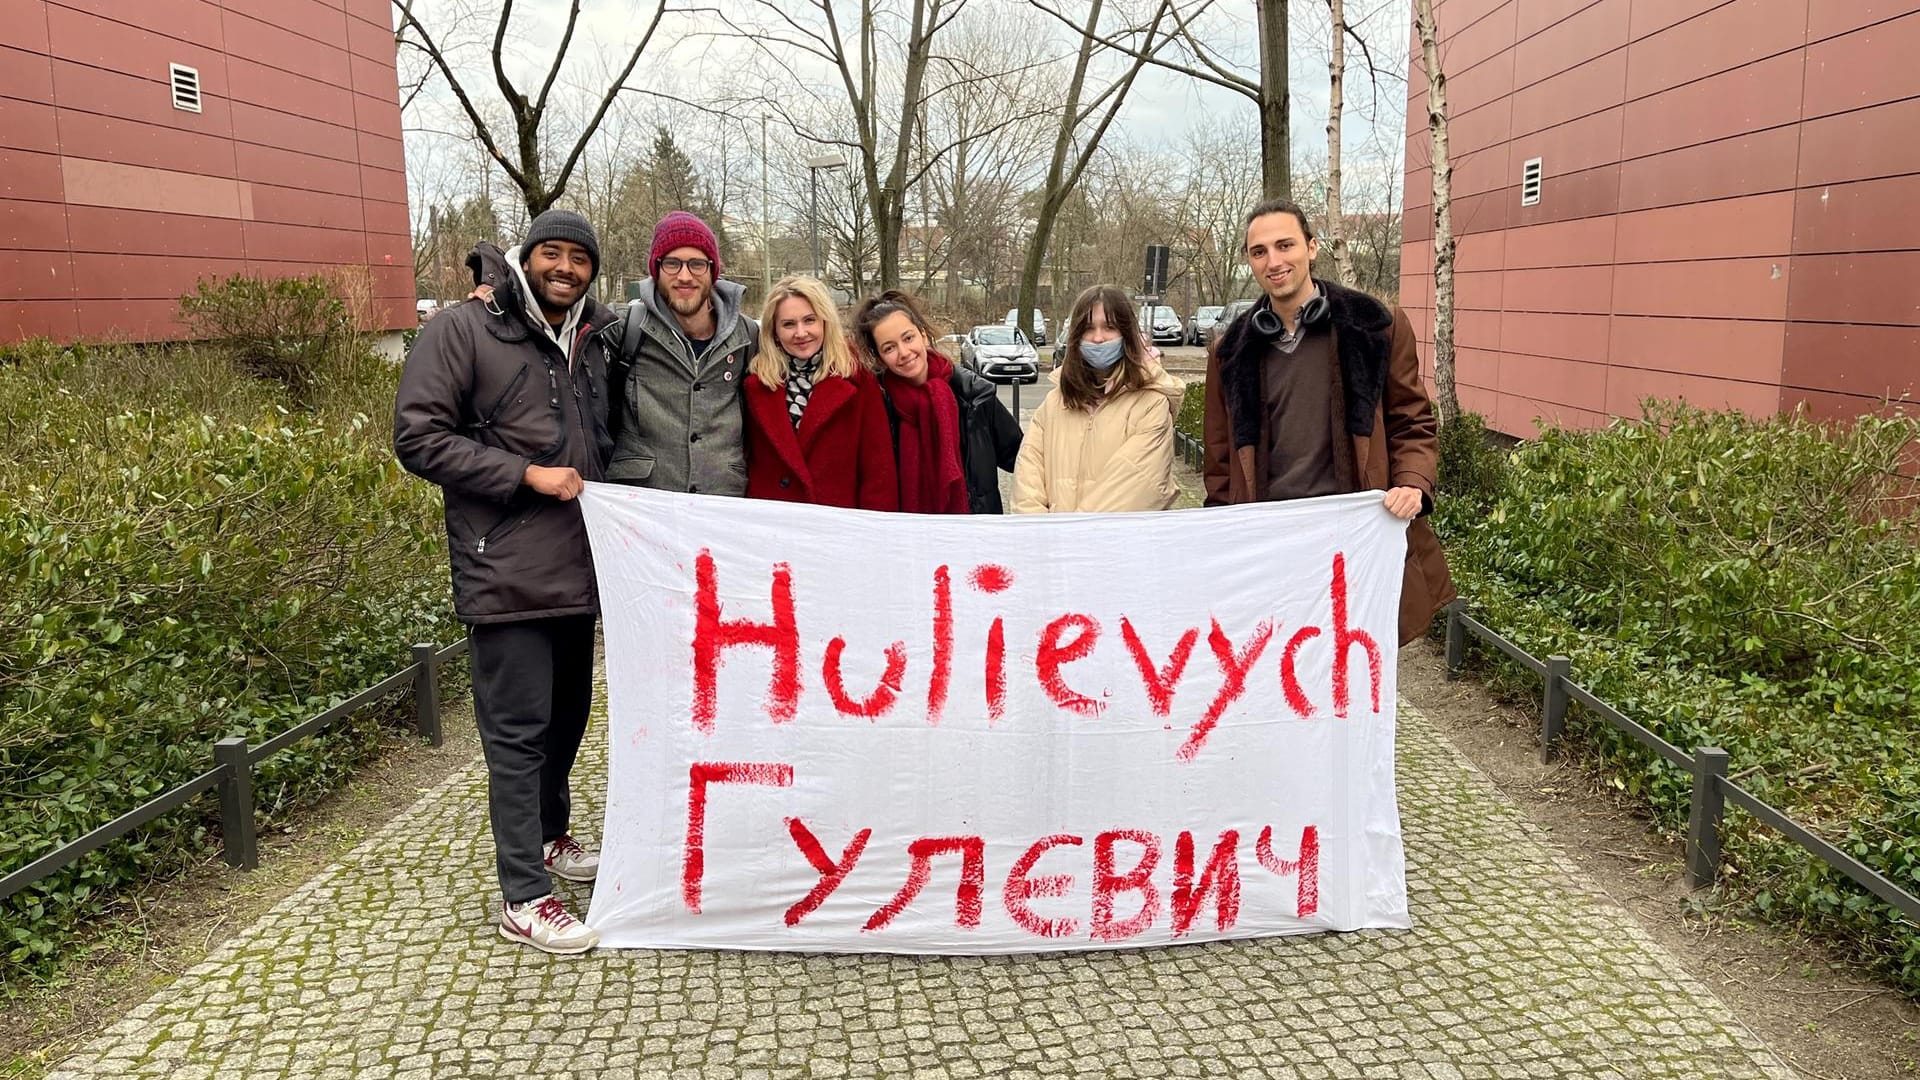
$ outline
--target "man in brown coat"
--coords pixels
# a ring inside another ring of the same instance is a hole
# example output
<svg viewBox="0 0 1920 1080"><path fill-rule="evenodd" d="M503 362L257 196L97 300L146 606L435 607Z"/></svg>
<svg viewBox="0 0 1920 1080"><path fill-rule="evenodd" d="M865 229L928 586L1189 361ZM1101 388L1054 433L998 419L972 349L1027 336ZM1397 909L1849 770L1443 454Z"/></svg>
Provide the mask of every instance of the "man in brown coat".
<svg viewBox="0 0 1920 1080"><path fill-rule="evenodd" d="M1384 507L1410 523L1398 627L1403 645L1424 633L1436 612L1456 596L1437 538L1425 518L1432 508L1438 456L1435 419L1421 376L1412 326L1404 312L1351 289L1312 279L1309 267L1319 248L1304 211L1289 201L1269 199L1247 215L1244 253L1255 280L1266 295L1218 335L1208 355L1204 429L1206 503L1213 506L1385 489Z"/></svg>

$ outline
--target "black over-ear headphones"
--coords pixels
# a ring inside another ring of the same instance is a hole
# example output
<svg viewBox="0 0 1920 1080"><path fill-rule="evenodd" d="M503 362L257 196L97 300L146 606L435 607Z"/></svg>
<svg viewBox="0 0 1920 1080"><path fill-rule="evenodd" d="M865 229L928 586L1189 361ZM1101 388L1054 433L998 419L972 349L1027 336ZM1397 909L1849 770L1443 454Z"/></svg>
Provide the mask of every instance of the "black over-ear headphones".
<svg viewBox="0 0 1920 1080"><path fill-rule="evenodd" d="M1278 339L1284 332L1284 323L1272 310L1270 300L1250 312L1250 327L1253 333L1263 339ZM1330 305L1324 293L1316 290L1316 294L1302 306L1299 313L1299 322L1301 326L1313 325L1323 320L1330 310Z"/></svg>

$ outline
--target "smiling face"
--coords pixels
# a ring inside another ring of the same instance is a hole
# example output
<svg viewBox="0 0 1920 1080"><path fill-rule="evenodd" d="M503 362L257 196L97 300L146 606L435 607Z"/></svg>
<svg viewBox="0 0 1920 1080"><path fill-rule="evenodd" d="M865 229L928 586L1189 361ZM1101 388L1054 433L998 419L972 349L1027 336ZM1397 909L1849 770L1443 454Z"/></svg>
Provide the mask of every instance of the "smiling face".
<svg viewBox="0 0 1920 1080"><path fill-rule="evenodd" d="M874 325L872 333L874 349L880 360L894 375L915 385L925 384L928 376L927 351L929 344L925 335L906 312L893 312Z"/></svg>
<svg viewBox="0 0 1920 1080"><path fill-rule="evenodd" d="M537 305L550 316L567 311L581 298L594 270L592 258L584 246L565 240L547 240L537 245L526 255L523 269Z"/></svg>
<svg viewBox="0 0 1920 1080"><path fill-rule="evenodd" d="M696 316L707 307L713 288L712 266L701 249L691 246L683 246L667 252L658 268L656 281L658 288L672 310L683 318ZM697 272L689 263L704 264Z"/></svg>
<svg viewBox="0 0 1920 1080"><path fill-rule="evenodd" d="M776 308L774 327L776 339L787 356L802 360L810 359L819 353L824 340L822 322L812 305L802 296L787 296Z"/></svg>
<svg viewBox="0 0 1920 1080"><path fill-rule="evenodd" d="M1279 310L1293 310L1310 295L1310 265L1318 250L1317 240L1307 237L1301 221L1292 212L1274 212L1256 218L1247 226L1245 255L1255 280Z"/></svg>

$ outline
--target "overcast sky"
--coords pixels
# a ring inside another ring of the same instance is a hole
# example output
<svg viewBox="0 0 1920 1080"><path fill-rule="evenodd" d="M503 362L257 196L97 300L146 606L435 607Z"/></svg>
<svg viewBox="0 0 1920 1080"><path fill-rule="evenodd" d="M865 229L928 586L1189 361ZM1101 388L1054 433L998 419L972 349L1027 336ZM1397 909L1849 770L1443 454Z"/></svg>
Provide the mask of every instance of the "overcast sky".
<svg viewBox="0 0 1920 1080"><path fill-rule="evenodd" d="M1399 176L1399 131L1403 128L1409 0L1347 0L1347 18L1367 40L1381 73L1377 103L1359 50L1349 47L1345 141L1348 172L1369 171L1389 179ZM765 56L742 42L717 40L701 31L720 28L714 16L683 12L666 16L630 82L658 94L705 104L742 91L741 84L767 68ZM1149 151L1178 149L1197 125L1224 121L1253 125L1255 105L1241 94L1168 70L1150 67L1141 76L1114 130L1127 144ZM607 70L623 63L655 9L651 0L588 0L555 96L584 112L594 96L587 88L605 86ZM1324 159L1327 91L1325 0L1295 0L1290 78L1295 159ZM414 12L444 41L465 41L465 47L452 50L455 69L474 95L498 101L487 52L499 0L414 0ZM530 94L538 87L564 26L566 5L559 0L522 0L514 12L508 72ZM1227 64L1251 78L1256 71L1253 0L1217 0L1198 25L1203 37ZM458 127L452 100L437 80L407 116L410 171L424 178L433 164L444 164L449 143L431 132ZM969 12L983 12L1046 37L1064 56L1072 49L1071 32L1020 0L970 0ZM403 73L419 60L402 53ZM748 5L729 0L724 10L739 11ZM1110 9L1125 6L1130 0L1109 0ZM672 0L676 5L693 6L699 0ZM1069 13L1085 10L1060 0ZM770 88L785 75L766 78ZM825 65L814 76L826 80Z"/></svg>

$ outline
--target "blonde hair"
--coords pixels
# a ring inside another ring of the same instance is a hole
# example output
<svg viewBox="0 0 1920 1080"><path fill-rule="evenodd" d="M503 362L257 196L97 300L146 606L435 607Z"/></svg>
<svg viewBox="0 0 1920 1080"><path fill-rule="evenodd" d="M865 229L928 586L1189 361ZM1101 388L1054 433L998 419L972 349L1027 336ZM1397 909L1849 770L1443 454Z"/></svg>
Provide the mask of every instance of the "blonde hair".
<svg viewBox="0 0 1920 1080"><path fill-rule="evenodd" d="M822 341L816 380L834 376L851 378L859 366L851 351L837 310L823 282L810 276L792 275L776 281L763 306L760 324L760 349L750 367L751 373L769 387L784 386L788 372L788 358L778 340L775 324L779 305L787 299L797 297L807 302L820 321Z"/></svg>

